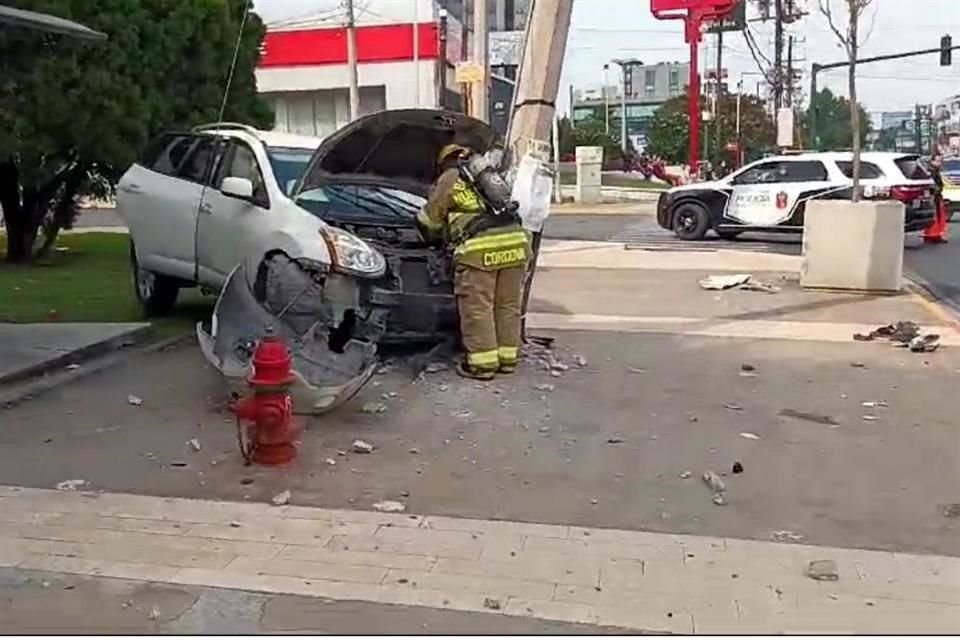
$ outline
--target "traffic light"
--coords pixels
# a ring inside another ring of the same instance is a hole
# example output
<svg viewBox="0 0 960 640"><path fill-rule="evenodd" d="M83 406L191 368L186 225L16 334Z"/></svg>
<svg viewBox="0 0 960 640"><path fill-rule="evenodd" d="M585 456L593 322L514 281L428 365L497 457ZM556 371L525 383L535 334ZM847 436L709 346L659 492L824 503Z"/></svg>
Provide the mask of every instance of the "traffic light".
<svg viewBox="0 0 960 640"><path fill-rule="evenodd" d="M952 37L949 35L945 35L941 38L940 45L940 66L945 66L943 67L951 66L952 62Z"/></svg>

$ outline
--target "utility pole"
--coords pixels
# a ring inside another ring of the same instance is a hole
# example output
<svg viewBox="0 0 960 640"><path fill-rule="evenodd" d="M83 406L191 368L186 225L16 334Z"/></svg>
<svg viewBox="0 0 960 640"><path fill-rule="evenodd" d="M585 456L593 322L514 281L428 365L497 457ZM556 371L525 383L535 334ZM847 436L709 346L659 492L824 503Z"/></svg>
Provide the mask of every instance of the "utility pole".
<svg viewBox="0 0 960 640"><path fill-rule="evenodd" d="M921 156L923 152L922 135L922 117L921 106L918 102L915 106L915 126L916 148L916 153Z"/></svg>
<svg viewBox="0 0 960 640"><path fill-rule="evenodd" d="M604 71L603 97L604 99L604 113L605 131L606 135L610 135L610 106L608 86L609 82L608 77L609 64L605 63L603 67ZM572 100L571 102L571 110L572 108Z"/></svg>
<svg viewBox="0 0 960 640"><path fill-rule="evenodd" d="M549 138L552 122L555 112L561 72L571 19L573 0L534 0L528 17L529 23L524 44L523 56L516 85L512 119L508 136L508 143L511 150L521 154L526 150L525 145L532 141L546 142ZM514 160L518 160L520 155L514 155Z"/></svg>
<svg viewBox="0 0 960 640"><path fill-rule="evenodd" d="M793 109L794 93L794 73L793 58L794 38L791 34L788 39L787 67L786 74L786 106Z"/></svg>
<svg viewBox="0 0 960 640"><path fill-rule="evenodd" d="M488 98L489 69L488 46L487 0L473 0L474 57L474 61L483 71L481 81L471 85L471 92L472 116L485 122L489 121Z"/></svg>
<svg viewBox="0 0 960 640"><path fill-rule="evenodd" d="M359 96L358 67L358 59L356 36L354 5L354 0L346 0L347 20L347 43L349 86L349 114L351 122L359 116L360 103Z"/></svg>
<svg viewBox="0 0 960 640"><path fill-rule="evenodd" d="M775 0L775 10L774 65L773 74L774 104L775 114L783 105L783 49L784 25L783 0Z"/></svg>

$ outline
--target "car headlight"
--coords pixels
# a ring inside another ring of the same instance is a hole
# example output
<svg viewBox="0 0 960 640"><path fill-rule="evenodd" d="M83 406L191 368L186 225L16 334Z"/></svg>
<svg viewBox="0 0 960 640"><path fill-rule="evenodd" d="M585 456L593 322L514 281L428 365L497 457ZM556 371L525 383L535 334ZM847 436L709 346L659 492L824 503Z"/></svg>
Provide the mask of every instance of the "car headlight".
<svg viewBox="0 0 960 640"><path fill-rule="evenodd" d="M333 270L362 277L374 278L384 274L386 267L385 257L380 253L360 238L341 230L328 226L320 230L330 252Z"/></svg>

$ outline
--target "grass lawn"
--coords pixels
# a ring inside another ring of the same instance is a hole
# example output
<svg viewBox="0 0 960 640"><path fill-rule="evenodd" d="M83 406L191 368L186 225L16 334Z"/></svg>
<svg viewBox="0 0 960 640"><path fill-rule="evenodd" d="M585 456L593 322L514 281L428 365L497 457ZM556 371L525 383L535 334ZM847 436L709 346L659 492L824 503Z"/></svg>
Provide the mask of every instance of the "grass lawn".
<svg viewBox="0 0 960 640"><path fill-rule="evenodd" d="M120 233L63 234L58 241L57 248L48 259L33 264L20 266L0 262L0 322L143 322L144 317L134 293L130 268L128 235ZM210 314L214 298L201 296L197 290L183 290L174 314L154 324L163 333L187 330L199 319ZM5 251L5 238L0 235L0 255Z"/></svg>

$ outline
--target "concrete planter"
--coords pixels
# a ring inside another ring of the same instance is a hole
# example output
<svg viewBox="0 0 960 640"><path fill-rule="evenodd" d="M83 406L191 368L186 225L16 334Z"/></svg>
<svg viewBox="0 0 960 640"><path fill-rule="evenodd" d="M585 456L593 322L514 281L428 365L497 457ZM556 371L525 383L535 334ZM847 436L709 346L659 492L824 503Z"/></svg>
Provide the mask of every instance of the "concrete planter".
<svg viewBox="0 0 960 640"><path fill-rule="evenodd" d="M806 204L803 243L803 260L801 268L801 283L802 287L884 292L899 292L902 287L904 224L905 213L903 204L892 201L875 201L855 203L843 200L813 200Z"/></svg>

